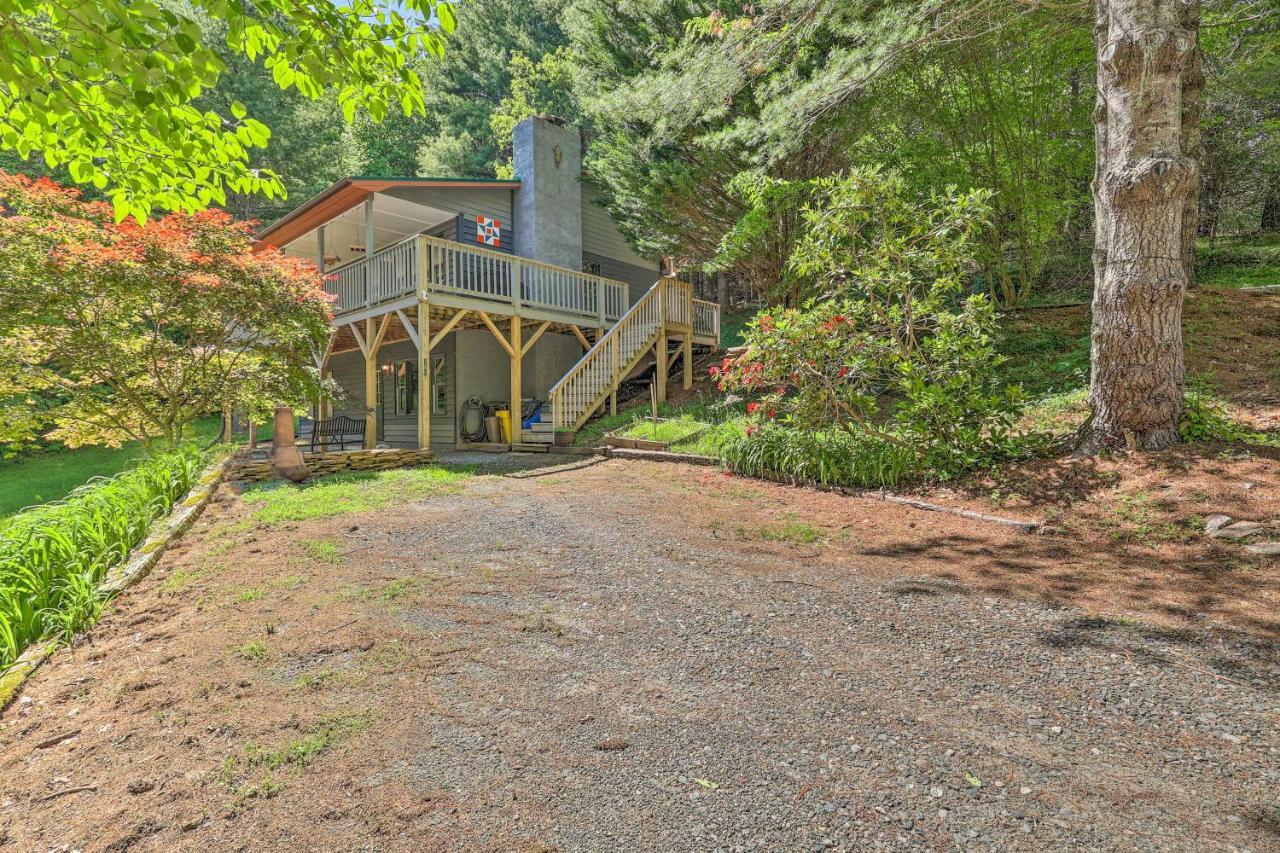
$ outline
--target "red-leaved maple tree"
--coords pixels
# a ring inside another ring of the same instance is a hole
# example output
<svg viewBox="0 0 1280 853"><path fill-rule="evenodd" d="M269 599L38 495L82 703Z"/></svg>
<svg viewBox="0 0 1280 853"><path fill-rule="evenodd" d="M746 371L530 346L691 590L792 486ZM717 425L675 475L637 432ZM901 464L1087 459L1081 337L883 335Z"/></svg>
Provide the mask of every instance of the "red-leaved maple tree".
<svg viewBox="0 0 1280 853"><path fill-rule="evenodd" d="M88 444L117 445L132 440L169 446L184 439L196 418L228 407L258 412L277 404L298 405L325 392L313 361L329 333L330 301L314 264L272 252L254 253L249 224L235 222L224 211L166 215L141 226L131 220L115 223L109 205L81 200L78 193L46 179L35 180L0 172L0 359L0 404L11 434L0 434L0 441L23 441L34 429L52 427L47 436L73 447Z"/></svg>

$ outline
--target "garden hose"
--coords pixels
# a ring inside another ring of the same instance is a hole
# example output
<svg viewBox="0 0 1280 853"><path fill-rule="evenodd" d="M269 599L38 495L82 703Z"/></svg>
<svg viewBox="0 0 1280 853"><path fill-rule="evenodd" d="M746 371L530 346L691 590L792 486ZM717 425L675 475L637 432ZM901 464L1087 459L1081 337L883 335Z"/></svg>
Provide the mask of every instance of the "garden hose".
<svg viewBox="0 0 1280 853"><path fill-rule="evenodd" d="M472 396L465 401L459 413L459 432L462 438L470 442L483 442L486 438L486 434L484 421L489 409L482 396Z"/></svg>

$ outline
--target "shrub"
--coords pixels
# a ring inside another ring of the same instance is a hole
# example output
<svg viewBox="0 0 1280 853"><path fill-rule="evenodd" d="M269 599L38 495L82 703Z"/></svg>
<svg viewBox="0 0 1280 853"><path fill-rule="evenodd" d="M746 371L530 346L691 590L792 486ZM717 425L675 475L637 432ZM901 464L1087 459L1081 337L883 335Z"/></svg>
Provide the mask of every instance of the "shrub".
<svg viewBox="0 0 1280 853"><path fill-rule="evenodd" d="M973 264L971 241L987 217L984 193L950 194L921 201L906 197L900 177L871 169L812 182L811 203L802 211L806 229L788 262L793 277L809 282L808 291L823 293L797 307L765 310L746 327L746 353L715 368L722 389L740 391L756 398L748 408L756 423L728 455L745 465L778 464L775 473L801 478L800 470L821 472L818 482L828 482L827 470L842 472L858 485L888 485L909 474L925 472L945 478L1004 456L1017 443L1011 429L1021 407L1019 390L1000 386L998 368L1003 360L994 347L996 314L984 295L962 297L964 274ZM868 455L868 461L839 462L832 454L842 451ZM813 433L813 437L784 435L786 431Z"/></svg>
<svg viewBox="0 0 1280 853"><path fill-rule="evenodd" d="M0 668L10 665L30 643L53 635L70 636L97 617L105 601L98 587L108 571L124 561L134 546L144 539L152 522L171 508L194 484L204 458L191 447L148 459L112 478L90 482L59 502L36 507L13 516L0 526Z"/></svg>
<svg viewBox="0 0 1280 853"><path fill-rule="evenodd" d="M1180 426L1180 436L1186 442L1242 442L1266 446L1280 446L1280 436L1253 431L1231 417L1224 403L1206 390L1189 389L1184 396L1184 405Z"/></svg>

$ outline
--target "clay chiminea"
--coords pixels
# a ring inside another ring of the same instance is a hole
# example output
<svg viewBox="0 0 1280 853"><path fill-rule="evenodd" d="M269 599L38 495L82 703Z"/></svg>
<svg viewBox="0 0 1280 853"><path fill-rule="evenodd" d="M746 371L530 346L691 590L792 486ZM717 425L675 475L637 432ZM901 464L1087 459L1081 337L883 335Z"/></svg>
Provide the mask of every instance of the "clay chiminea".
<svg viewBox="0 0 1280 853"><path fill-rule="evenodd" d="M309 476L309 471L296 444L294 428L294 417L292 409L287 407L276 407L274 417L274 426L272 446L272 466L281 477L294 482L301 482Z"/></svg>

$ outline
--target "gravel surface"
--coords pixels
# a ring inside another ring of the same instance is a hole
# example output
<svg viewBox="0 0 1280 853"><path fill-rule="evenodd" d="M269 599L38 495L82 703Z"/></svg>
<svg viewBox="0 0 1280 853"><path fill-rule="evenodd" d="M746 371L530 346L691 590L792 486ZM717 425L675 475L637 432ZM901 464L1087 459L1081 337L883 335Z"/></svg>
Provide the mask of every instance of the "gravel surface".
<svg viewBox="0 0 1280 853"><path fill-rule="evenodd" d="M839 504L851 520L875 518L857 547L833 533L812 541L780 541L749 532L794 512L797 490L751 485L685 468L611 462L538 478L476 477L456 492L373 513L257 530L227 553L230 565L185 596L164 595L162 578L207 560L213 534L249 517L231 495L205 519L192 544L101 623L87 649L59 656L35 677L24 705L6 713L0 739L0 835L14 850L86 849L649 850L1280 850L1280 668L1274 645L1170 631L982 594L901 558L868 556L921 535L975 534L973 523L855 499ZM367 713L370 726L297 769L282 768L272 795L237 799L223 768L250 743L279 743L335 708ZM337 536L343 557L289 591L242 603L234 593L250 582L281 590L298 571L296 541ZM268 622L266 661L245 661L227 649ZM71 724L85 733L45 750L34 745ZM95 791L36 799L84 783Z"/></svg>

